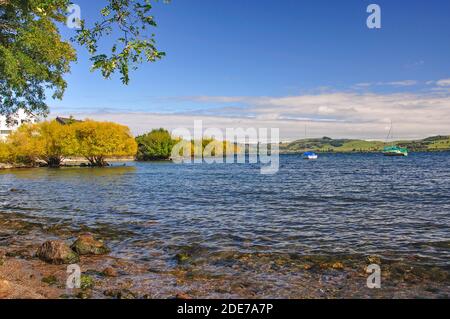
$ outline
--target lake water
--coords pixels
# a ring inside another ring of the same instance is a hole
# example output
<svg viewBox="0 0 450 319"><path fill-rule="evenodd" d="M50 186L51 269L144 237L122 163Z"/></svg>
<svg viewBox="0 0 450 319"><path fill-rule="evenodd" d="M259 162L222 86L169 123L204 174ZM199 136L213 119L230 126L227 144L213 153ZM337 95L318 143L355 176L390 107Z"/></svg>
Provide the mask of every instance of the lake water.
<svg viewBox="0 0 450 319"><path fill-rule="evenodd" d="M175 254L186 250L195 258L205 258L219 252L309 255L314 254L377 254L387 258L398 259L416 257L423 264L448 268L450 264L450 153L418 153L406 158L391 158L376 154L324 154L316 161L306 161L296 155L281 155L280 170L276 175L260 175L259 165L241 164L219 164L127 163L127 167L112 167L103 169L79 168L14 170L0 172L0 211L55 224L59 223L76 228L90 227L108 239L114 255L140 261L154 260L161 268L173 266Z"/></svg>

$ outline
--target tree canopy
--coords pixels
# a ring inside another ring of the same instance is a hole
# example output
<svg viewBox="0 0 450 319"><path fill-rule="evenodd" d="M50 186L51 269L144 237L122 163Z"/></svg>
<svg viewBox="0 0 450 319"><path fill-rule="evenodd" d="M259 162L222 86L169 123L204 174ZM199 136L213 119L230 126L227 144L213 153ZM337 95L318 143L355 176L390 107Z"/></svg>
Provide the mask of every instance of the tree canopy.
<svg viewBox="0 0 450 319"><path fill-rule="evenodd" d="M10 146L9 144L5 142L0 140L0 163L8 163L12 162L12 160Z"/></svg>
<svg viewBox="0 0 450 319"><path fill-rule="evenodd" d="M108 78L117 71L120 75L123 83L128 85L130 78L129 73L142 61L153 62L165 56L156 47L154 36L149 30L157 25L151 13L153 0L101 0L106 4L99 14L99 20L93 23L81 20L81 28L75 31L74 36L69 40L62 39L59 28L66 19L66 12L70 4L70 0L0 0L0 113L9 117L21 107L37 115L48 115L48 106L46 102L46 92L52 92L52 97L61 99L67 86L64 75L70 71L70 64L78 59L73 44L77 44L87 49L91 56L92 70L100 70L104 77ZM101 50L100 41L105 38L111 38L113 44L109 49Z"/></svg>
<svg viewBox="0 0 450 319"><path fill-rule="evenodd" d="M208 157L219 157L236 153L240 151L237 146L227 141L219 141L213 138L204 137L201 141L190 140L184 140L181 138L173 138L167 130L161 128L159 129L155 129L148 133L137 137L136 139L138 146L137 160L143 161L162 160L170 159L173 155L177 157L195 157L199 158Z"/></svg>
<svg viewBox="0 0 450 319"><path fill-rule="evenodd" d="M78 145L77 153L87 159L92 165L99 166L106 166L106 157L114 157L135 156L137 151L137 144L128 127L118 124L110 122L99 122L89 120L69 125L74 128Z"/></svg>
<svg viewBox="0 0 450 319"><path fill-rule="evenodd" d="M157 160L165 160L170 158L173 147L177 141L175 141L167 130L160 128L162 129L155 129L148 133L137 137L136 140L138 144L138 148L137 159L142 161Z"/></svg>
<svg viewBox="0 0 450 319"><path fill-rule="evenodd" d="M17 130L8 137L8 142L10 154L10 161L16 163L20 163L30 165L35 163L39 160L43 150L41 148L37 140L39 137L39 129L36 125L32 124L24 124Z"/></svg>
<svg viewBox="0 0 450 319"><path fill-rule="evenodd" d="M59 167L62 161L66 157L77 155L78 147L78 142L76 139L75 132L71 126L67 125L62 125L55 120L48 122L43 122L36 124L29 124L21 127L9 137L9 141L15 147L12 147L13 155L17 158L28 158L28 162L40 160L52 167Z"/></svg>
<svg viewBox="0 0 450 319"><path fill-rule="evenodd" d="M111 157L120 157L135 156L137 149L136 143L130 132L128 127L114 123L106 122L97 122L89 120L82 122L76 122L66 125L61 124L55 120L47 122L43 122L35 124L24 124L16 131L9 136L6 143L0 143L0 162L31 164L42 162L51 167L56 167L60 166L65 157L83 157L87 159L91 165L100 166L106 166L106 158Z"/></svg>

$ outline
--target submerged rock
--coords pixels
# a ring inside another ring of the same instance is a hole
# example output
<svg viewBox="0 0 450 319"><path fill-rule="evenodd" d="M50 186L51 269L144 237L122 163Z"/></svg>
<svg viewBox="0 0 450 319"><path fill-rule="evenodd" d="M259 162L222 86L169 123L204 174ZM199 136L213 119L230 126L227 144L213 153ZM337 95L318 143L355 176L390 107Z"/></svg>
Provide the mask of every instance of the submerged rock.
<svg viewBox="0 0 450 319"><path fill-rule="evenodd" d="M82 274L80 279L81 283L81 287L79 287L83 290L86 290L91 289L94 287L95 283L92 277L88 275L86 275Z"/></svg>
<svg viewBox="0 0 450 319"><path fill-rule="evenodd" d="M376 264L381 265L381 258L379 256L371 255L370 256L366 256L368 257L366 258L368 263L372 264Z"/></svg>
<svg viewBox="0 0 450 319"><path fill-rule="evenodd" d="M91 299L92 295L91 292L87 291L82 291L77 294L76 293L76 298L81 299Z"/></svg>
<svg viewBox="0 0 450 319"><path fill-rule="evenodd" d="M78 239L73 243L71 247L77 254L82 255L100 255L109 254L110 250L103 242L95 239L93 235L88 233L89 234L84 234L78 237Z"/></svg>
<svg viewBox="0 0 450 319"><path fill-rule="evenodd" d="M344 265L340 262L336 262L332 264L331 267L332 268L336 270L340 270L344 269Z"/></svg>
<svg viewBox="0 0 450 319"><path fill-rule="evenodd" d="M0 266L3 266L6 261L6 253L2 250L0 250Z"/></svg>
<svg viewBox="0 0 450 319"><path fill-rule="evenodd" d="M177 295L176 293L175 299L182 300L190 300L192 299L188 294L184 293L178 293Z"/></svg>
<svg viewBox="0 0 450 319"><path fill-rule="evenodd" d="M181 252L183 253L180 253L176 254L175 258L179 264L181 264L186 262L190 260L191 258L191 256L187 253Z"/></svg>
<svg viewBox="0 0 450 319"><path fill-rule="evenodd" d="M126 289L113 289L104 291L105 296L117 299L136 299L136 295L132 292Z"/></svg>
<svg viewBox="0 0 450 319"><path fill-rule="evenodd" d="M111 267L108 267L104 269L102 273L105 277L118 277L118 273L117 270Z"/></svg>
<svg viewBox="0 0 450 319"><path fill-rule="evenodd" d="M33 254L29 251L25 249L21 249L19 250L11 251L6 253L6 257L18 258L23 259L31 259L33 258Z"/></svg>
<svg viewBox="0 0 450 319"><path fill-rule="evenodd" d="M54 285L56 285L58 283L58 279L54 275L50 275L50 276L45 277L40 280L44 283L46 283L51 286Z"/></svg>
<svg viewBox="0 0 450 319"><path fill-rule="evenodd" d="M36 255L40 259L46 262L53 264L71 264L79 262L79 257L77 253L76 253L67 245L63 241L57 240L52 241L48 241L43 244L38 250Z"/></svg>

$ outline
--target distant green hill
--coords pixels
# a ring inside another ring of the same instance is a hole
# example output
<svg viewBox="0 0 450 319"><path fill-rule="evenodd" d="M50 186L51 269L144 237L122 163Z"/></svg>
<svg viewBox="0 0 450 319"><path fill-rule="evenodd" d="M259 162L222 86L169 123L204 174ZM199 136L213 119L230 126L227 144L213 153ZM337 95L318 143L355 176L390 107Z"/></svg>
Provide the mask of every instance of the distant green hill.
<svg viewBox="0 0 450 319"><path fill-rule="evenodd" d="M334 139L327 137L312 139L307 139L297 140L293 142L280 144L280 153L301 153L306 151L327 152L349 153L350 152L381 152L385 146L394 144L399 146L408 148L408 150L412 152L441 151L450 150L450 136L435 136L420 140L402 141L398 141L387 143L379 141L371 141L348 139Z"/></svg>

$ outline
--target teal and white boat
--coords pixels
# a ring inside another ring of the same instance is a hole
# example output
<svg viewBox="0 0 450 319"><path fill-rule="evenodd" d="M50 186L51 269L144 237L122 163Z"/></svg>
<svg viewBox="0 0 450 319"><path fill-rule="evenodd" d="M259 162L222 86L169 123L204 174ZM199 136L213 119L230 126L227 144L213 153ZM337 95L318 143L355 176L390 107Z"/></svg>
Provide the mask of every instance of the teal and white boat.
<svg viewBox="0 0 450 319"><path fill-rule="evenodd" d="M408 156L408 149L403 147L400 147L396 145L390 145L392 146L388 146L384 147L383 151L383 155L388 156ZM387 142L392 135L392 123L391 121L391 125L386 141Z"/></svg>
<svg viewBox="0 0 450 319"><path fill-rule="evenodd" d="M408 149L397 146L388 146L383 149L383 154L386 156L408 156Z"/></svg>

